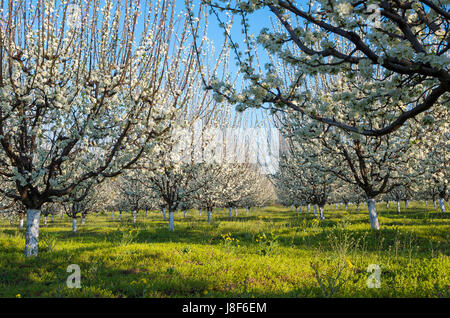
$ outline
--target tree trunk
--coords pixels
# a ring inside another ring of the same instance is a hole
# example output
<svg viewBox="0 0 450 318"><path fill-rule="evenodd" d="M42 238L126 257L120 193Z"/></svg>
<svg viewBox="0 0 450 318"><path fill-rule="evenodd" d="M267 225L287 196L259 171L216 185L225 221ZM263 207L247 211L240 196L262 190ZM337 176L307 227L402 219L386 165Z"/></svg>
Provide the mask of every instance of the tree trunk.
<svg viewBox="0 0 450 318"><path fill-rule="evenodd" d="M360 209L360 204L358 201L357 206L357 210L359 213Z"/></svg>
<svg viewBox="0 0 450 318"><path fill-rule="evenodd" d="M348 203L345 203L345 209L346 211L348 207Z"/></svg>
<svg viewBox="0 0 450 318"><path fill-rule="evenodd" d="M434 202L434 209L437 209L437 204L435 199Z"/></svg>
<svg viewBox="0 0 450 318"><path fill-rule="evenodd" d="M247 205L246 210L247 215L249 212L249 207Z"/></svg>
<svg viewBox="0 0 450 318"><path fill-rule="evenodd" d="M62 221L63 217L63 212L60 212L60 218Z"/></svg>
<svg viewBox="0 0 450 318"><path fill-rule="evenodd" d="M27 209L27 220L26 224L25 243L25 257L34 256L38 256L38 247L39 227L40 215L41 211L33 209Z"/></svg>
<svg viewBox="0 0 450 318"><path fill-rule="evenodd" d="M229 218L232 218L232 211L230 206L229 208L229 212L228 215L229 213Z"/></svg>
<svg viewBox="0 0 450 318"><path fill-rule="evenodd" d="M310 211L310 204L307 204L307 212L309 215Z"/></svg>
<svg viewBox="0 0 450 318"><path fill-rule="evenodd" d="M389 201L387 201L386 204L386 208L389 208Z"/></svg>
<svg viewBox="0 0 450 318"><path fill-rule="evenodd" d="M174 211L170 211L169 209L169 231L174 231Z"/></svg>
<svg viewBox="0 0 450 318"><path fill-rule="evenodd" d="M235 213L235 217L237 217L237 207L234 208Z"/></svg>
<svg viewBox="0 0 450 318"><path fill-rule="evenodd" d="M136 223L137 217L137 213L135 210L133 213L133 223Z"/></svg>
<svg viewBox="0 0 450 318"><path fill-rule="evenodd" d="M300 209L299 212L302 213L302 205L300 205Z"/></svg>
<svg viewBox="0 0 450 318"><path fill-rule="evenodd" d="M146 208L145 210L145 217L146 219L148 215L148 211Z"/></svg>
<svg viewBox="0 0 450 318"><path fill-rule="evenodd" d="M397 213L400 213L401 209L400 211L400 201L397 201Z"/></svg>
<svg viewBox="0 0 450 318"><path fill-rule="evenodd" d="M425 206L427 206L427 200L425 200Z"/></svg>
<svg viewBox="0 0 450 318"><path fill-rule="evenodd" d="M54 214L51 214L51 221L53 224L54 220Z"/></svg>
<svg viewBox="0 0 450 318"><path fill-rule="evenodd" d="M445 201L443 197L442 196L439 200L440 204L440 209L442 213L445 213L446 212L445 205Z"/></svg>
<svg viewBox="0 0 450 318"><path fill-rule="evenodd" d="M72 227L72 232L75 233L77 232L77 222L76 218L73 218Z"/></svg>
<svg viewBox="0 0 450 318"><path fill-rule="evenodd" d="M186 215L187 211L185 210L183 211L184 215L184 218L186 218Z"/></svg>
<svg viewBox="0 0 450 318"><path fill-rule="evenodd" d="M163 220L166 221L166 215L165 208L163 208L162 211L163 216Z"/></svg>
<svg viewBox="0 0 450 318"><path fill-rule="evenodd" d="M317 216L317 206L315 203L313 206L313 213L316 218Z"/></svg>
<svg viewBox="0 0 450 318"><path fill-rule="evenodd" d="M211 223L212 219L212 214L210 210L208 210L208 223Z"/></svg>
<svg viewBox="0 0 450 318"><path fill-rule="evenodd" d="M44 220L44 225L47 226L47 215L45 215Z"/></svg>
<svg viewBox="0 0 450 318"><path fill-rule="evenodd" d="M86 217L84 216L82 216L82 220L81 224L84 225L86 221Z"/></svg>
<svg viewBox="0 0 450 318"><path fill-rule="evenodd" d="M338 204L336 202L335 206L335 210L339 209L338 208Z"/></svg>
<svg viewBox="0 0 450 318"><path fill-rule="evenodd" d="M324 213L324 208L323 206L319 206L320 218L322 220L326 219L325 218Z"/></svg>
<svg viewBox="0 0 450 318"><path fill-rule="evenodd" d="M199 216L203 215L202 214L202 209L200 207L199 212Z"/></svg>
<svg viewBox="0 0 450 318"><path fill-rule="evenodd" d="M372 229L379 230L379 226L378 217L376 209L375 199L368 199L367 203L369 212L369 217Z"/></svg>
<svg viewBox="0 0 450 318"><path fill-rule="evenodd" d="M20 216L19 225L19 230L22 230L23 229L24 221L24 216L22 215Z"/></svg>
<svg viewBox="0 0 450 318"><path fill-rule="evenodd" d="M114 211L112 211L112 219L114 219Z"/></svg>
<svg viewBox="0 0 450 318"><path fill-rule="evenodd" d="M13 225L13 215L11 215L10 218L10 225Z"/></svg>
<svg viewBox="0 0 450 318"><path fill-rule="evenodd" d="M408 207L408 200L404 200L405 204L405 209L409 208Z"/></svg>
<svg viewBox="0 0 450 318"><path fill-rule="evenodd" d="M118 221L121 221L122 213L122 211L119 211Z"/></svg>

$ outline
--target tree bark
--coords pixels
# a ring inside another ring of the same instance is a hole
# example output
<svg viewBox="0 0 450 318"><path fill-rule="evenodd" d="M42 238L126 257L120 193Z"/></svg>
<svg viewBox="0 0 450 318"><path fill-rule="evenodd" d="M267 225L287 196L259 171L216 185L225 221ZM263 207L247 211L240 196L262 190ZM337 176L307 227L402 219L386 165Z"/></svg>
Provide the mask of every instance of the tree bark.
<svg viewBox="0 0 450 318"><path fill-rule="evenodd" d="M317 206L315 203L313 206L313 213L316 218L317 216Z"/></svg>
<svg viewBox="0 0 450 318"><path fill-rule="evenodd" d="M163 208L162 211L163 216L163 220L166 221L166 215L165 208Z"/></svg>
<svg viewBox="0 0 450 318"><path fill-rule="evenodd" d="M73 218L72 225L72 232L75 233L77 232L77 222L76 218Z"/></svg>
<svg viewBox="0 0 450 318"><path fill-rule="evenodd" d="M23 229L24 221L24 216L21 216L19 222L19 230L22 230Z"/></svg>
<svg viewBox="0 0 450 318"><path fill-rule="evenodd" d="M169 209L169 231L174 231L174 211L170 211Z"/></svg>
<svg viewBox="0 0 450 318"><path fill-rule="evenodd" d="M41 211L33 209L27 209L27 219L26 226L25 241L25 257L35 256L39 255L38 254L38 246L39 228L39 224Z"/></svg>
<svg viewBox="0 0 450 318"><path fill-rule="evenodd" d="M211 223L212 219L212 215L211 211L208 210L208 223Z"/></svg>
<svg viewBox="0 0 450 318"><path fill-rule="evenodd" d="M378 217L376 209L375 199L368 199L367 203L369 212L369 217L372 229L379 230L379 226Z"/></svg>
<svg viewBox="0 0 450 318"><path fill-rule="evenodd" d="M133 213L133 223L136 223L137 217L137 213L135 210Z"/></svg>
<svg viewBox="0 0 450 318"><path fill-rule="evenodd" d="M228 214L229 218L232 218L232 211L230 206L229 208L229 214L228 212L229 216Z"/></svg>
<svg viewBox="0 0 450 318"><path fill-rule="evenodd" d="M400 213L401 209L400 208L400 201L397 201L397 213Z"/></svg>
<svg viewBox="0 0 450 318"><path fill-rule="evenodd" d="M440 204L440 209L442 213L445 213L446 211L445 206L445 202L444 198L441 197L439 200Z"/></svg>
<svg viewBox="0 0 450 318"><path fill-rule="evenodd" d="M325 219L324 212L324 208L323 206L319 206L320 219L323 220Z"/></svg>
<svg viewBox="0 0 450 318"><path fill-rule="evenodd" d="M237 217L237 207L234 208L235 213L235 217Z"/></svg>
<svg viewBox="0 0 450 318"><path fill-rule="evenodd" d="M121 221L122 213L122 211L119 211L118 221Z"/></svg>

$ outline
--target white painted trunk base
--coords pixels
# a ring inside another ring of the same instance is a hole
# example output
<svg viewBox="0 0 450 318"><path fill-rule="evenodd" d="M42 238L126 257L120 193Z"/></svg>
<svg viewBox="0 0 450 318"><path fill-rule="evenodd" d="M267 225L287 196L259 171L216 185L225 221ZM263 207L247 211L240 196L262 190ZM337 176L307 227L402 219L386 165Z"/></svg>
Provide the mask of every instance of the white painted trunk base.
<svg viewBox="0 0 450 318"><path fill-rule="evenodd" d="M23 229L24 221L24 217L22 216L19 221L19 229L22 230Z"/></svg>
<svg viewBox="0 0 450 318"><path fill-rule="evenodd" d="M229 218L232 218L232 210L230 206L229 209L229 213L228 214Z"/></svg>
<svg viewBox="0 0 450 318"><path fill-rule="evenodd" d="M375 200L373 199L368 199L367 203L369 212L369 217L372 229L379 230L379 226L378 217L376 209Z"/></svg>
<svg viewBox="0 0 450 318"><path fill-rule="evenodd" d="M163 216L163 220L166 221L166 215L165 208L163 208L162 211Z"/></svg>
<svg viewBox="0 0 450 318"><path fill-rule="evenodd" d="M237 207L234 208L235 214L236 218L237 216Z"/></svg>
<svg viewBox="0 0 450 318"><path fill-rule="evenodd" d="M440 198L439 200L440 204L440 209L442 213L445 213L446 211L445 206L445 202L444 198Z"/></svg>
<svg viewBox="0 0 450 318"><path fill-rule="evenodd" d="M319 207L320 219L323 220L325 219L324 212L324 207L319 206L321 207Z"/></svg>
<svg viewBox="0 0 450 318"><path fill-rule="evenodd" d="M73 218L72 223L72 231L74 234L77 230L77 222L76 218Z"/></svg>
<svg viewBox="0 0 450 318"><path fill-rule="evenodd" d="M136 223L137 217L137 213L135 210L133 213L133 223Z"/></svg>
<svg viewBox="0 0 450 318"><path fill-rule="evenodd" d="M174 231L174 213L173 211L169 211L169 231Z"/></svg>
<svg viewBox="0 0 450 318"><path fill-rule="evenodd" d="M211 223L212 219L212 215L211 211L208 211L208 223Z"/></svg>
<svg viewBox="0 0 450 318"><path fill-rule="evenodd" d="M41 211L40 210L28 209L27 212L26 233L25 234L25 257L34 256L38 256L38 247L39 227L39 223Z"/></svg>
<svg viewBox="0 0 450 318"><path fill-rule="evenodd" d="M397 213L400 213L401 212L400 205L400 201L397 201Z"/></svg>
<svg viewBox="0 0 450 318"><path fill-rule="evenodd" d="M314 205L313 208L313 213L316 218L317 216L317 205Z"/></svg>

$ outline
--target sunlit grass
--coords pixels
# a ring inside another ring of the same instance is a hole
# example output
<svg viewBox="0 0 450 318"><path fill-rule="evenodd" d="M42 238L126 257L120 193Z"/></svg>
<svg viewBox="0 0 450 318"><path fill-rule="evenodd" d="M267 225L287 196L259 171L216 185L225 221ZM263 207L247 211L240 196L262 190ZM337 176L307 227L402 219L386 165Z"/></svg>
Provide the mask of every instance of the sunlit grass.
<svg viewBox="0 0 450 318"><path fill-rule="evenodd" d="M449 239L450 220L448 216L418 202L410 202L406 211L402 201L402 212L397 214L394 204L387 210L383 202L377 205L380 216L381 231L375 232L370 229L366 207L362 203L360 213L353 204L345 211L342 206L336 211L334 205L327 206L325 212L326 219L322 221L316 219L303 208L303 214L298 214L289 208L267 207L246 213L245 209L238 209L238 217L228 218L228 210L214 211L212 224L208 224L206 211L200 217L197 211L190 211L185 219L181 211L175 214L175 232L168 232L168 221L164 222L160 211L152 211L146 219L143 212L139 213L137 223L133 225L131 213L123 213L121 222L107 214L89 215L85 225L79 225L78 233L71 233L71 221L66 215L62 221L57 215L54 221L40 227L40 249L38 258L27 259L23 256L24 232L17 229L17 224L10 226L8 220L0 219L0 297L14 297L19 294L23 297L198 297L321 297L326 295L317 282L311 263L317 263L324 275L332 275L341 267L345 283L332 297L426 297L447 296L450 283ZM68 264L78 264L81 269L81 289L66 288L67 268ZM381 268L381 288L368 288L366 284L368 264L378 264Z"/></svg>

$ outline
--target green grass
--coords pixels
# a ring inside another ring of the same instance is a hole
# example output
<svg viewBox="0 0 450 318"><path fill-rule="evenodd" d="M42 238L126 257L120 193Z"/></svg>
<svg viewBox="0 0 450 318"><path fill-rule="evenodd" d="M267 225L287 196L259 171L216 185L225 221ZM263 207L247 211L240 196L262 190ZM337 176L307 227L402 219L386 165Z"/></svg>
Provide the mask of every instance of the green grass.
<svg viewBox="0 0 450 318"><path fill-rule="evenodd" d="M65 216L62 222L58 216L45 227L41 217L39 256L34 258L23 257L24 233L5 219L0 219L0 297L80 297L441 297L448 297L450 281L449 239L450 217L416 202L411 202L408 209L397 214L393 203L388 211L381 202L378 206L381 230L377 232L370 230L366 207L358 213L353 205L347 211L335 210L334 205L325 209L326 220L319 221L310 214L299 215L287 208L268 207L246 214L244 209L238 209L238 217L228 218L228 211L214 212L212 224L208 224L206 211L199 217L197 212L190 212L185 220L181 212L175 214L175 232L169 232L160 212L151 212L146 219L143 212L138 215L138 223L133 225L131 213L124 214L121 222L111 219L111 215L89 215L85 225L78 224L78 233L71 233L71 220ZM81 289L66 288L66 279L71 273L66 272L68 264L78 264L81 269ZM369 264L378 264L381 268L381 288L368 288L366 282L369 275L367 268ZM314 267L322 283L320 288Z"/></svg>

